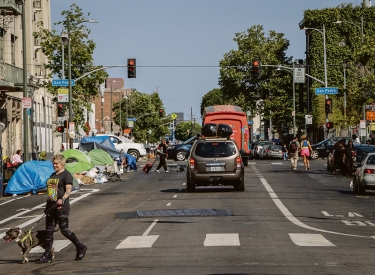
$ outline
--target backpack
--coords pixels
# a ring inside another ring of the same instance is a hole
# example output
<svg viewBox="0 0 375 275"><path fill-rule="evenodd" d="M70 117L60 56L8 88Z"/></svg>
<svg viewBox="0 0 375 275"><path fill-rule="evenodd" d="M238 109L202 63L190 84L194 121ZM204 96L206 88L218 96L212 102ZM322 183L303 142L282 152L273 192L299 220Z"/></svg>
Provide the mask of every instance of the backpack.
<svg viewBox="0 0 375 275"><path fill-rule="evenodd" d="M291 153L295 153L297 150L297 145L295 141L292 141L289 146L289 152Z"/></svg>

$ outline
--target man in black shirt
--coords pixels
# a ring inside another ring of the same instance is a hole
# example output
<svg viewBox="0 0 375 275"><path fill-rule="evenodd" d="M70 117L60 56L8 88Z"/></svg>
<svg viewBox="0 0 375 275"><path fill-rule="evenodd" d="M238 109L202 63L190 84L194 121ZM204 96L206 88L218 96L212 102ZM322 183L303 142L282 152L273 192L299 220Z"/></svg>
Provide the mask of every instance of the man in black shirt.
<svg viewBox="0 0 375 275"><path fill-rule="evenodd" d="M163 166L165 173L168 173L166 161L167 153L167 147L165 139L162 139L162 140L157 149L158 154L160 159L159 165L157 167L155 171L158 173L160 173L159 169Z"/></svg>

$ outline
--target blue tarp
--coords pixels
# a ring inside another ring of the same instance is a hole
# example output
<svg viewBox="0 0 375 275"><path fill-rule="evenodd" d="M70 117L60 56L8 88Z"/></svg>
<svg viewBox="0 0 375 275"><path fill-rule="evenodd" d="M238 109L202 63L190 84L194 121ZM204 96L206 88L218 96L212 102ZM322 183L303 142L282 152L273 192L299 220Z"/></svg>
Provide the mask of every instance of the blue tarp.
<svg viewBox="0 0 375 275"><path fill-rule="evenodd" d="M30 192L34 194L41 189L45 189L47 180L55 170L53 169L52 160L42 161L31 160L26 162L19 167L15 172L8 183L4 193L7 194L22 194Z"/></svg>
<svg viewBox="0 0 375 275"><path fill-rule="evenodd" d="M101 144L107 146L115 148L115 147L109 136L88 136L90 137L85 137L79 142L84 143L93 142Z"/></svg>

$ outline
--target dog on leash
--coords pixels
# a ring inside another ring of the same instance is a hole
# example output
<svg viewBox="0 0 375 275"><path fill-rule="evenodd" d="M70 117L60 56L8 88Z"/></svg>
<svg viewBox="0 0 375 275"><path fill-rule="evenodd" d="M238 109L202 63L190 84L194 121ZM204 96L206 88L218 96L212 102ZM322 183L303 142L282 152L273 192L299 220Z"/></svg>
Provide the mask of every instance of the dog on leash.
<svg viewBox="0 0 375 275"><path fill-rule="evenodd" d="M184 172L185 170L183 167L179 166L177 166L175 170L176 170L177 173Z"/></svg>
<svg viewBox="0 0 375 275"><path fill-rule="evenodd" d="M24 232L20 229L22 228L14 227L16 228L9 229L6 233L6 234L3 238L6 242L17 241L19 246L21 247L23 254L23 261L19 263L25 264L23 263L28 262L30 261L27 257L27 256L31 249L37 246L40 246L45 249L45 245L46 245L45 241L47 233L47 231L46 230L42 230L34 232ZM54 248L52 248L52 260L54 257ZM55 231L55 232L59 230L59 228Z"/></svg>

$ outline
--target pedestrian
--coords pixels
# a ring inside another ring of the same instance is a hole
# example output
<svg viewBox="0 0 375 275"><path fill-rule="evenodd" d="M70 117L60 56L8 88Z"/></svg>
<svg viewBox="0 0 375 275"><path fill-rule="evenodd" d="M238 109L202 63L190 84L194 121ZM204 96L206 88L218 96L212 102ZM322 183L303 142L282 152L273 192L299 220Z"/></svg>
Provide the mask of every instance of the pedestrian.
<svg viewBox="0 0 375 275"><path fill-rule="evenodd" d="M159 169L163 166L165 173L167 173L169 172L167 168L166 160L167 156L167 149L166 140L164 139L162 139L160 144L159 145L157 149L157 153L159 157L159 164L156 169L155 171L158 173L160 173Z"/></svg>
<svg viewBox="0 0 375 275"><path fill-rule="evenodd" d="M288 150L288 153L290 157L291 165L291 169L296 170L297 170L297 164L299 149L300 146L299 145L298 138L296 137L295 136L291 142L290 142Z"/></svg>
<svg viewBox="0 0 375 275"><path fill-rule="evenodd" d="M136 172L137 170L136 159L132 155L125 153L123 158L122 163L123 167L125 168L127 173L131 172L132 171Z"/></svg>
<svg viewBox="0 0 375 275"><path fill-rule="evenodd" d="M80 242L74 233L70 231L68 227L69 223L70 204L69 199L72 189L73 178L70 172L66 171L65 168L66 158L61 154L57 154L52 157L52 161L55 172L50 177L47 181L47 193L48 195L45 209L46 217L46 228L45 251L42 257L37 260L38 263L48 263L52 262L52 247L54 240L54 233L56 225L58 222L61 233L75 245L77 253L76 254L75 260L82 260L86 254L87 246Z"/></svg>
<svg viewBox="0 0 375 275"><path fill-rule="evenodd" d="M353 143L360 144L361 143L358 137L358 135L357 137L354 133L352 136Z"/></svg>
<svg viewBox="0 0 375 275"><path fill-rule="evenodd" d="M21 157L22 153L22 151L21 150L17 150L15 154L11 157L11 163L13 167L17 168L24 163L23 162L23 161Z"/></svg>
<svg viewBox="0 0 375 275"><path fill-rule="evenodd" d="M345 148L345 166L344 173L347 178L351 178L351 177L353 173L353 152L355 152L354 146L352 140L349 140L347 145Z"/></svg>
<svg viewBox="0 0 375 275"><path fill-rule="evenodd" d="M311 151L312 153L312 149L310 144L308 140L306 135L303 135L301 138L301 155L303 158L305 169L305 170L309 170L310 168L309 160L310 154Z"/></svg>
<svg viewBox="0 0 375 275"><path fill-rule="evenodd" d="M346 140L344 139L342 139L336 143L333 147L334 153L333 151L333 156L334 162L333 160L332 174L335 175L336 173L336 169L339 168L342 173L344 164L343 166L345 148L345 144Z"/></svg>
<svg viewBox="0 0 375 275"><path fill-rule="evenodd" d="M283 160L287 160L288 156L288 150L286 145L284 142L282 149L283 156Z"/></svg>

